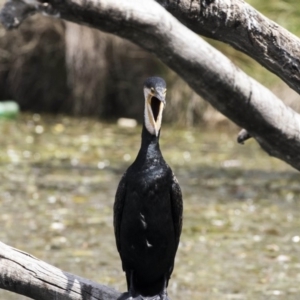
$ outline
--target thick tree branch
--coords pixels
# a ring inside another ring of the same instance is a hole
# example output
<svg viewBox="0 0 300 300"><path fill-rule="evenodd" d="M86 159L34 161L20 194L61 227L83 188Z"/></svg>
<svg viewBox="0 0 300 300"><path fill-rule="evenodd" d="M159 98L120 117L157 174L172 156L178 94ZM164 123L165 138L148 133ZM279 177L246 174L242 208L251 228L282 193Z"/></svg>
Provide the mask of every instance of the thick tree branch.
<svg viewBox="0 0 300 300"><path fill-rule="evenodd" d="M270 20L257 11L243 0L203 0L199 1L187 0L156 0L184 24L193 31L202 35L208 37L227 43L251 57L283 80L293 89L300 94L300 39L274 22Z"/></svg>
<svg viewBox="0 0 300 300"><path fill-rule="evenodd" d="M37 4L49 7L56 12L63 19L91 26L120 36L128 39L149 51L154 53L165 63L176 72L199 94L225 115L250 133L268 153L285 161L300 170L300 116L281 102L274 94L244 73L230 62L227 58L185 27L158 4L150 0L137 1L133 0L61 0L37 1Z"/></svg>
<svg viewBox="0 0 300 300"><path fill-rule="evenodd" d="M248 130L242 129L239 133L237 137L237 142L241 144L244 144L245 141L251 138L251 135L246 131Z"/></svg>
<svg viewBox="0 0 300 300"><path fill-rule="evenodd" d="M47 300L114 300L119 298L120 294L111 288L71 274L63 271L40 260L34 257L29 254L13 248L0 242L0 288L24 295L32 299Z"/></svg>

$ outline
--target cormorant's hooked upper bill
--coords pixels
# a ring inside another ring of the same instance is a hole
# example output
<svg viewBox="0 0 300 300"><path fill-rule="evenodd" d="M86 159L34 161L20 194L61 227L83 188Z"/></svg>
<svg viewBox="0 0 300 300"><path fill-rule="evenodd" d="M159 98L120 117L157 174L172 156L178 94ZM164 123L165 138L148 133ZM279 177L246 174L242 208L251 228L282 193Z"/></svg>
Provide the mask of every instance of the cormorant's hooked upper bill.
<svg viewBox="0 0 300 300"><path fill-rule="evenodd" d="M163 110L166 103L165 101L166 95L166 83L162 78L158 77L149 77L144 84L145 108L145 124L148 131L152 134L157 136L161 127L162 115Z"/></svg>

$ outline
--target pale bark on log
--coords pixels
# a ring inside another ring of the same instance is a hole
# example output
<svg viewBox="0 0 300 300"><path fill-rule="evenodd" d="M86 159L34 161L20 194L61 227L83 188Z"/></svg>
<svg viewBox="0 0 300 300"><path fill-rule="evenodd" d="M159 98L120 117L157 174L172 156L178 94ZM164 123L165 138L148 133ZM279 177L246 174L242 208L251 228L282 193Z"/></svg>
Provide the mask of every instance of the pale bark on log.
<svg viewBox="0 0 300 300"><path fill-rule="evenodd" d="M251 57L283 80L293 89L300 94L300 39L296 36L263 15L243 0L203 0L199 1L189 0L156 0L185 25L195 32L207 37L227 43Z"/></svg>
<svg viewBox="0 0 300 300"><path fill-rule="evenodd" d="M182 77L196 92L207 100L217 109L237 124L246 129L270 155L280 158L300 170L300 116L282 103L276 96L253 79L248 76L235 66L223 55L179 22L158 4L150 0L139 1L129 0L125 1L119 0L72 0L60 1L50 0L46 2L37 2L41 6L46 6L49 11L54 10L61 18L75 22L91 26L126 38L155 54L165 63Z"/></svg>
<svg viewBox="0 0 300 300"><path fill-rule="evenodd" d="M29 254L4 244L0 241L0 288L26 296L33 299L44 300L114 300L120 298L120 293L111 288L96 283L84 278L63 271L36 258Z"/></svg>

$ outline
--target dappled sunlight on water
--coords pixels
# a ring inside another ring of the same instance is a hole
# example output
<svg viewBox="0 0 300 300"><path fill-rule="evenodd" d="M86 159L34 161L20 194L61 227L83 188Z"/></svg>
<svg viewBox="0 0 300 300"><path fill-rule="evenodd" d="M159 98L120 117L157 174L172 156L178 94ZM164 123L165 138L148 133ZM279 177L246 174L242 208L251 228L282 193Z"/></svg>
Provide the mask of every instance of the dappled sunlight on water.
<svg viewBox="0 0 300 300"><path fill-rule="evenodd" d="M266 155L253 140L241 146L235 143L236 134L199 128L190 130L184 130L164 125L161 136L161 148L165 158L175 172L183 190L184 200L184 227L175 268L169 287L169 294L172 299L201 299L205 300L224 299L297 299L300 293L300 196L299 174L286 164ZM112 286L121 291L125 290L125 279L115 245L112 221L112 208L116 189L122 173L134 159L140 146L140 128L123 128L86 119L33 115L22 115L18 121L0 121L0 202L1 206L0 223L0 241L28 252L66 271ZM0 299L15 300L24 298L0 290Z"/></svg>

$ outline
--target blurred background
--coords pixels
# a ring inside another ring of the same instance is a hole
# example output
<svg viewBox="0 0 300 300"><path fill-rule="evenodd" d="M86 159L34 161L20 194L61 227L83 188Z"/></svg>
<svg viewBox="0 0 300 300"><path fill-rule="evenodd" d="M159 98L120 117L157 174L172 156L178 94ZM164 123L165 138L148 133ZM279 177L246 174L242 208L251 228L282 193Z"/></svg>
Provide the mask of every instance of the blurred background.
<svg viewBox="0 0 300 300"><path fill-rule="evenodd" d="M161 147L165 158L175 172L182 187L184 199L184 226L175 269L170 283L169 292L172 299L211 300L218 299L299 299L300 287L300 203L299 174L283 162L270 157L262 151L254 140L248 141L244 147L235 143L238 128L199 97L177 76L152 55L129 42L96 30L44 16L34 16L24 22L18 30L7 31L0 26L0 229L0 241L28 252L64 270L116 288L121 291L125 290L125 279L115 246L112 222L112 208L116 189L121 176L134 159L139 149L143 102L142 86L144 79L151 75L159 75L166 79L168 85L167 102L161 139ZM300 96L250 58L226 45L215 41L208 40L248 74L269 88L290 106L299 111ZM300 34L300 7L297 0L252 0L248 2L264 14L296 35ZM14 300L26 298L0 290L0 299ZM120 122L119 118L131 118L139 122Z"/></svg>
<svg viewBox="0 0 300 300"><path fill-rule="evenodd" d="M61 113L78 116L91 116L104 120L114 120L120 117L134 118L141 121L141 110L143 106L141 86L145 78L154 74L158 74L165 78L168 84L168 109L165 116L165 121L187 126L192 126L202 123L213 125L225 121L221 115L213 112L213 109L198 96L176 75L151 54L123 39L89 28L43 16L34 16L24 22L18 30L7 31L1 26L0 31L0 100L12 99L18 103L23 111L54 113ZM250 58L224 44L213 41L209 41L231 59L237 65L270 89L282 99L298 110L299 96L291 90L276 77L267 71ZM266 1L250 0L251 4L264 14L297 35L300 31L300 27L298 19L300 11L296 0L283 1L279 0L270 0Z"/></svg>

